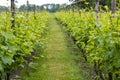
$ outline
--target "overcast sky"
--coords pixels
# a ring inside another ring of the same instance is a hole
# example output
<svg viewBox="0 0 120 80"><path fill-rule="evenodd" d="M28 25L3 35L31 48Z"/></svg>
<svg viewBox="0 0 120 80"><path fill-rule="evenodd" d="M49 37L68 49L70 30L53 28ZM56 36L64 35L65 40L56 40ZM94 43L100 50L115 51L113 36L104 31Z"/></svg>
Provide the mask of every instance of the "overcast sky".
<svg viewBox="0 0 120 80"><path fill-rule="evenodd" d="M40 5L48 3L60 3L60 4L69 2L69 0L29 0L29 3L32 4ZM11 0L6 1L8 0L0 0L0 5L10 5L10 2ZM26 3L27 0L17 0L18 2L17 6L18 5L19 6L23 4L27 4Z"/></svg>

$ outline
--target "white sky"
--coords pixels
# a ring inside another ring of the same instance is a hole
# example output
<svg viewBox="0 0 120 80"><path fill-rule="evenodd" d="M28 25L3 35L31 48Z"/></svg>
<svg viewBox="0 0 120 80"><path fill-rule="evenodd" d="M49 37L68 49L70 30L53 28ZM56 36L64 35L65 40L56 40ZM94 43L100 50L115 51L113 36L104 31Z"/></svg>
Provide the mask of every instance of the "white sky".
<svg viewBox="0 0 120 80"><path fill-rule="evenodd" d="M40 5L48 3L59 3L60 4L69 2L69 0L29 0L29 3L32 4ZM10 2L11 0L6 1L8 0L0 0L0 5L2 5L6 6L10 5ZM18 6L23 5L21 4L26 4L26 1L28 0L17 0L18 2Z"/></svg>

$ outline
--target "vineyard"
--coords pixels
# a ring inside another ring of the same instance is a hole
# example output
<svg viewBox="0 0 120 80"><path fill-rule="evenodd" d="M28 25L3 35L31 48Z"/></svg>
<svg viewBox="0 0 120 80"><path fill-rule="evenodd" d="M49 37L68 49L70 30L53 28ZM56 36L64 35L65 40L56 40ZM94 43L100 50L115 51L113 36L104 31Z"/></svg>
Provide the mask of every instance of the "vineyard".
<svg viewBox="0 0 120 80"><path fill-rule="evenodd" d="M11 5L7 10L7 7L0 7L0 80L120 80L120 12L119 5L120 1L111 0L111 5L109 1L104 3L105 5L100 5L100 1L100 0L96 0L96 3L92 3L87 0L68 0L70 1L74 1L70 4L66 5L62 5L46 4L41 6L31 5L29 4L29 0L26 3L26 7L22 6L19 11L16 7L14 0L10 0ZM43 9L40 12L39 9ZM103 1L101 0L101 2L103 4Z"/></svg>

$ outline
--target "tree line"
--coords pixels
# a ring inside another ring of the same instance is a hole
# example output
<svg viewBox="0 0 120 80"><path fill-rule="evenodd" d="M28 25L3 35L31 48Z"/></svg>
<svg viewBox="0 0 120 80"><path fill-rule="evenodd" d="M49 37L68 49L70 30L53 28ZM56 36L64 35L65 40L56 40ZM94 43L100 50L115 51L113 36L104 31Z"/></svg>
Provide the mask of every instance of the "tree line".
<svg viewBox="0 0 120 80"><path fill-rule="evenodd" d="M41 11L46 10L50 12L55 12L62 6L59 4L44 4L40 6L39 5L29 4L28 6L28 10L30 11L34 11L35 8L37 11ZM21 5L19 8L15 8L20 11L25 11L27 8L27 6L25 4ZM3 11L9 11L9 8L5 6L0 6L0 12Z"/></svg>
<svg viewBox="0 0 120 80"><path fill-rule="evenodd" d="M94 7L95 3L96 5L97 0L68 0L71 2L79 2L83 3L79 5L81 5L81 8L88 7ZM100 5L104 6L107 5L110 9L111 7L111 5L113 1L116 2L117 7L120 8L120 0L99 0L100 4Z"/></svg>

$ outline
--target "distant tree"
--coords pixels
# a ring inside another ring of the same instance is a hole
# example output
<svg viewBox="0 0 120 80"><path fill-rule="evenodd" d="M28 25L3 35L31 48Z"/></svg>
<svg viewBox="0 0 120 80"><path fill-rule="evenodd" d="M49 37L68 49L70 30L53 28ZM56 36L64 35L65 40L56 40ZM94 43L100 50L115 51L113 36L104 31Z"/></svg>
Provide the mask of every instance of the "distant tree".
<svg viewBox="0 0 120 80"><path fill-rule="evenodd" d="M39 7L37 4L36 9L38 11L46 10L50 12L55 12L60 8L60 4L44 4L40 6ZM34 11L35 6L33 5L35 4L29 4L29 11ZM25 11L26 10L26 6L25 5L21 5L19 8L20 11Z"/></svg>
<svg viewBox="0 0 120 80"><path fill-rule="evenodd" d="M6 6L0 6L0 12L5 11L9 10L8 9Z"/></svg>
<svg viewBox="0 0 120 80"><path fill-rule="evenodd" d="M46 4L42 5L44 9L45 9L50 12L55 12L60 8L60 4Z"/></svg>
<svg viewBox="0 0 120 80"><path fill-rule="evenodd" d="M22 4L19 8L19 11L23 11L27 9L26 8L25 3L23 6Z"/></svg>

